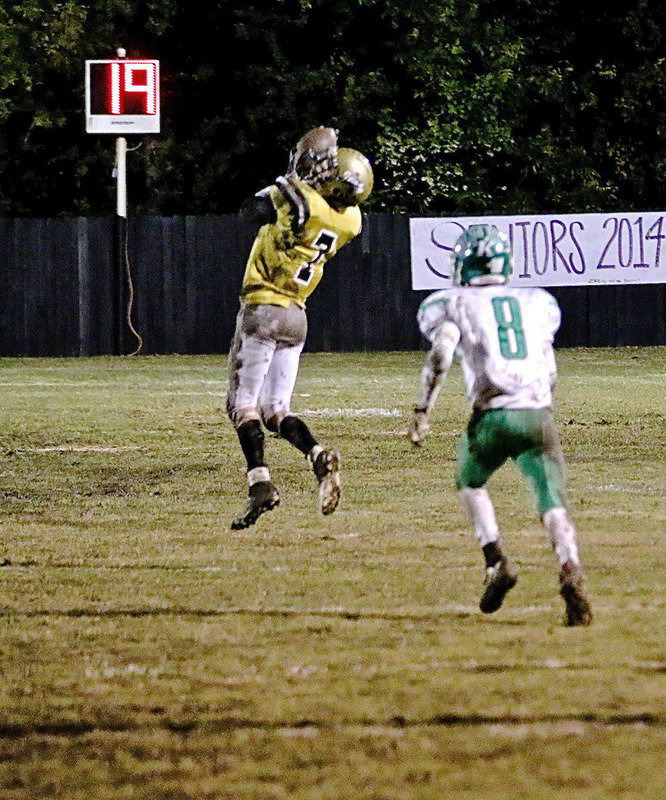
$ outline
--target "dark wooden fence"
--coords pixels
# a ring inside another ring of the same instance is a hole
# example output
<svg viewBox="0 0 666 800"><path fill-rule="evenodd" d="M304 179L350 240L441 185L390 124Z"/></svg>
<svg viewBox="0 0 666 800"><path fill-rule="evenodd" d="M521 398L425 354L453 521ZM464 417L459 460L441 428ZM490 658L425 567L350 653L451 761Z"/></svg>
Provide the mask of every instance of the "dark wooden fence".
<svg viewBox="0 0 666 800"><path fill-rule="evenodd" d="M120 271L113 219L0 219L0 356L90 355L126 352L135 345L122 318L127 285ZM135 217L129 221L128 250L135 287L134 324L144 337L144 353L226 353L234 328L240 282L255 229L228 217ZM414 318L420 302L428 293L411 290L408 217L390 214L368 214L361 236L341 251L327 266L323 280L309 301L309 333L307 347L310 351L407 350L423 346ZM552 289L563 310L563 323L556 343L560 346L656 345L665 343L665 294L663 285Z"/></svg>

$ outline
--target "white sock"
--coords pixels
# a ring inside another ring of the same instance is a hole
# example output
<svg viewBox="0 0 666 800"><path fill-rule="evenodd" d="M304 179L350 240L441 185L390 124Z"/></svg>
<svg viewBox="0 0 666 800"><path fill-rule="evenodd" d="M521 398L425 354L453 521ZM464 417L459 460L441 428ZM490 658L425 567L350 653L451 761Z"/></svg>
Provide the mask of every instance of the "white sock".
<svg viewBox="0 0 666 800"><path fill-rule="evenodd" d="M460 490L471 522L474 528L475 535L482 547L499 539L499 532L496 520L493 504L486 490L482 488L477 489L466 487Z"/></svg>
<svg viewBox="0 0 666 800"><path fill-rule="evenodd" d="M256 483L270 481L270 474L268 468L264 466L260 466L248 471L247 475L248 483L250 487Z"/></svg>
<svg viewBox="0 0 666 800"><path fill-rule="evenodd" d="M563 507L549 508L544 514L542 519L550 537L551 544L561 565L570 560L575 564L579 564L579 560L576 539L576 531L569 519L566 511Z"/></svg>
<svg viewBox="0 0 666 800"><path fill-rule="evenodd" d="M315 461L318 456L324 449L321 445L315 445L307 455L306 458L311 467L313 466Z"/></svg>

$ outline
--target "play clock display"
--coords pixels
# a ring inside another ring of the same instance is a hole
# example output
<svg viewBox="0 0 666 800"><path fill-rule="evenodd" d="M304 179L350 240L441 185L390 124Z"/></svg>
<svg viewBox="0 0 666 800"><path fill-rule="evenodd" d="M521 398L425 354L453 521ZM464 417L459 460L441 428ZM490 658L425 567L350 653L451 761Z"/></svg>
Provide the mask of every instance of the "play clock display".
<svg viewBox="0 0 666 800"><path fill-rule="evenodd" d="M116 135L158 133L160 126L159 61L120 58L111 60L90 60L85 63L86 132L91 133L107 133Z"/></svg>

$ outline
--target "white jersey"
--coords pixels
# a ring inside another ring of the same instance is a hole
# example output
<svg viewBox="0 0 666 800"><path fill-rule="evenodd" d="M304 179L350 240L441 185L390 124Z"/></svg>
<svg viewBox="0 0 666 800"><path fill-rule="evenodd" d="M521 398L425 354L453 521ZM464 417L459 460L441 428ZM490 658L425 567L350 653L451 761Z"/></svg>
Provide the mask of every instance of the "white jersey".
<svg viewBox="0 0 666 800"><path fill-rule="evenodd" d="M462 287L438 291L426 298L420 306L417 319L422 333L433 343L445 324L453 324L461 336L457 350L461 359L468 395L475 409L507 408L540 408L550 406L552 401L552 389L556 376L553 339L560 323L560 311L555 298L543 289L502 286Z"/></svg>

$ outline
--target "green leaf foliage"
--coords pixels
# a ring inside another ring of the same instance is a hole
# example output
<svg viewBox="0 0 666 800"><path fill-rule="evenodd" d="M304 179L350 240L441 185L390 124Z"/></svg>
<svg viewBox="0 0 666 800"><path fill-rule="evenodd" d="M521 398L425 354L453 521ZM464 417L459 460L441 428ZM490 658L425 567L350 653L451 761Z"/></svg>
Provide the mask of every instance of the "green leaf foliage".
<svg viewBox="0 0 666 800"><path fill-rule="evenodd" d="M9 0L0 10L0 215L107 214L113 209L113 138L84 133L83 74L85 59L111 57L123 45L130 54L161 59L163 133L132 142L142 146L130 156L130 207L135 211L166 214L222 213L235 210L245 196L272 181L286 166L289 149L306 129L319 123L339 126L341 142L365 151L376 168L376 190L369 208L419 213L576 211L657 207L664 195L664 10L656 0L610 0L603 5L565 0L419 0L260 0L145 0Z"/></svg>

